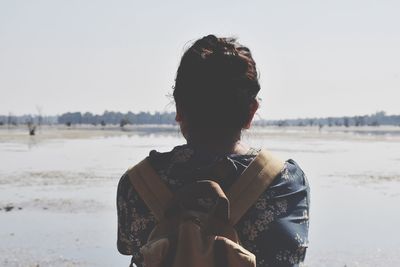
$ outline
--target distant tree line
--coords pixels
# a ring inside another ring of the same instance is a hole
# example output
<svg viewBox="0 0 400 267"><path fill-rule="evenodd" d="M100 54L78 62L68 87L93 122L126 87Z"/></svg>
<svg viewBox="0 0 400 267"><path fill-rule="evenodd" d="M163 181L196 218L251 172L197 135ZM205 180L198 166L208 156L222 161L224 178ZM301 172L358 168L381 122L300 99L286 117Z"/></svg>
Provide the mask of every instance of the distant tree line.
<svg viewBox="0 0 400 267"><path fill-rule="evenodd" d="M125 113L110 111L106 111L101 115L88 112L83 113L79 112L69 112L56 116L29 115L15 116L10 113L7 115L0 115L0 125L16 125L20 124L35 125L48 124L46 125L57 124L63 124L69 126L77 124L108 125L119 125L122 127L129 124L141 125L145 124L170 125L175 125L175 112L154 112L156 113L144 112L135 113L129 112ZM277 126L317 126L322 127L329 126L342 126L346 127L353 126L372 126L387 125L400 126L400 115L388 115L383 111L379 111L374 114L359 116L332 117L320 118L305 118L277 120L257 120L254 124L260 126L266 126L270 125Z"/></svg>
<svg viewBox="0 0 400 267"><path fill-rule="evenodd" d="M22 115L18 116L11 113L7 114L9 115L0 115L0 126L5 125L14 125L14 126L22 124L29 124L40 125L44 124L48 125L57 124L58 122L58 116L52 116L32 115Z"/></svg>
<svg viewBox="0 0 400 267"><path fill-rule="evenodd" d="M389 125L400 126L400 115L388 115L383 111L379 111L374 114L370 115L356 116L334 117L318 118L303 118L295 119L273 120L258 120L254 125L265 126L271 125L276 126L317 126L322 127L326 126L330 127L335 126L342 126L346 127L353 126L370 126Z"/></svg>
<svg viewBox="0 0 400 267"><path fill-rule="evenodd" d="M102 115L94 114L88 112L84 113L78 112L70 112L62 114L58 118L58 123L61 124L71 125L72 124L88 124L97 125L118 124L122 127L128 124L175 124L175 112L162 112L164 113L156 112L153 114L149 112L143 112L135 113L129 112L125 113L109 111L105 111Z"/></svg>

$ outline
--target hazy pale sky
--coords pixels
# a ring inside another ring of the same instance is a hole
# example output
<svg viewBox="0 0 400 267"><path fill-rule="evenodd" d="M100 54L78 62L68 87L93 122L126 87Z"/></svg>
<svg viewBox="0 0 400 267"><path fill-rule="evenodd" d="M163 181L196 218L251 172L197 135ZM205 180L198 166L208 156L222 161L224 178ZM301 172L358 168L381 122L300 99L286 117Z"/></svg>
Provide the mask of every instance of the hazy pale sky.
<svg viewBox="0 0 400 267"><path fill-rule="evenodd" d="M101 113L105 110L123 111L172 111L171 99L165 96L171 93L176 71L181 55L190 42L209 33L225 36L235 36L252 50L260 73L262 103L259 115L265 119L333 116L369 114L382 109L391 114L400 114L400 1L376 0L294 1L205 1L61 0L0 0L0 114L12 114L36 113L36 107L40 106L44 115L54 115L69 111Z"/></svg>

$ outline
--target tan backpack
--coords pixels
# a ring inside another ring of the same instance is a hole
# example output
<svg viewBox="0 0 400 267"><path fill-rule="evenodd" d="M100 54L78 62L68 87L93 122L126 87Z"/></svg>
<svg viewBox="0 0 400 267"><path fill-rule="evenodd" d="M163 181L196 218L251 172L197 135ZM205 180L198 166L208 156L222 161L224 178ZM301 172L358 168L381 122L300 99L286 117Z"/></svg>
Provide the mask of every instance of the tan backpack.
<svg viewBox="0 0 400 267"><path fill-rule="evenodd" d="M202 180L186 186L172 194L168 188L150 165L146 158L128 171L130 180L139 195L153 213L158 222L149 236L147 244L140 249L143 256L143 266L148 267L256 267L256 256L242 247L234 226L245 213L268 187L281 170L284 163L263 149L250 164L225 194L216 181ZM204 204L210 205L204 209Z"/></svg>

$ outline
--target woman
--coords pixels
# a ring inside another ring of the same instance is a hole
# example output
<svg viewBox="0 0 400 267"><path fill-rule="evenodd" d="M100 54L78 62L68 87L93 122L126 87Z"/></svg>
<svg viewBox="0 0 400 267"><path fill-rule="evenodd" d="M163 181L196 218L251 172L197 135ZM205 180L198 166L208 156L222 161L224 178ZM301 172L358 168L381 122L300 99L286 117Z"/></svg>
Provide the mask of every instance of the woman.
<svg viewBox="0 0 400 267"><path fill-rule="evenodd" d="M224 192L228 189L261 150L247 147L240 139L242 130L250 127L253 117L259 106L257 95L260 89L256 66L249 49L230 38L218 38L212 34L198 40L183 54L177 73L173 94L176 105L176 119L188 144L177 146L169 152L163 153L151 151L148 158L152 166L169 188L173 192L201 177L214 177L215 166L223 164L226 168L226 175L219 182ZM305 175L298 165L291 159L286 161L279 175L241 219L235 227L243 246L256 255L257 266L297 266L304 261L308 240L309 187ZM123 254L132 256L132 263L140 264L141 260L140 249L145 243L156 222L154 217L135 191L125 173L120 180L117 195L118 221L118 250Z"/></svg>

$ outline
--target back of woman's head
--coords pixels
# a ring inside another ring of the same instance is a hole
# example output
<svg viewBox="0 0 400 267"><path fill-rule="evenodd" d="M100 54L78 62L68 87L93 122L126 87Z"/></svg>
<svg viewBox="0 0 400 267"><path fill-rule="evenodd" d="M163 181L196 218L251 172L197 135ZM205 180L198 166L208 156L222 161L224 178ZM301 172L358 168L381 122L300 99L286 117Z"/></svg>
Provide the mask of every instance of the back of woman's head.
<svg viewBox="0 0 400 267"><path fill-rule="evenodd" d="M183 55L177 73L173 95L179 112L186 126L189 136L202 135L221 137L228 136L239 132L248 123L251 112L251 105L260 89L255 63L248 48L239 44L234 38L218 38L213 35L209 35L196 41Z"/></svg>

